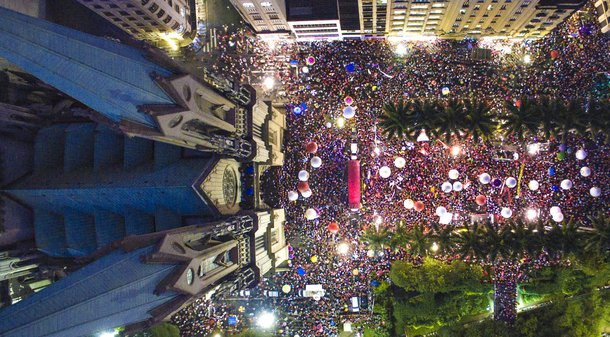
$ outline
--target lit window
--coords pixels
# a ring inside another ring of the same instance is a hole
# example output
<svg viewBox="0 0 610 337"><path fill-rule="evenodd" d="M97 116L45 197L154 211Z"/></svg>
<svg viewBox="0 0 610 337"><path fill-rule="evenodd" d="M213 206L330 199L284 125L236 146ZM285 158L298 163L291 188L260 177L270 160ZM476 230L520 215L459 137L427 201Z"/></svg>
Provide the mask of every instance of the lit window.
<svg viewBox="0 0 610 337"><path fill-rule="evenodd" d="M261 2L261 6L264 7L271 7L272 5L272 3L267 1L263 2ZM245 3L244 6L245 8Z"/></svg>
<svg viewBox="0 0 610 337"><path fill-rule="evenodd" d="M245 2L247 3L243 3L243 7L246 8L254 8L255 6L254 4L250 2Z"/></svg>

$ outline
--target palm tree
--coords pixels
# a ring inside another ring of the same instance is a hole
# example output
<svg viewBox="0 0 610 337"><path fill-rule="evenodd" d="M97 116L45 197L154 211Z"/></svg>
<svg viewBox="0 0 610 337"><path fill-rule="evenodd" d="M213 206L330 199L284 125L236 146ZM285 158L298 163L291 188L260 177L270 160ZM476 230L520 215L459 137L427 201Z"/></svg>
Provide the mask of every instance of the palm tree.
<svg viewBox="0 0 610 337"><path fill-rule="evenodd" d="M511 253L508 245L505 244L505 238L504 231L501 232L490 223L488 223L483 226L483 246L486 252L486 256L492 264L495 264L495 261L499 258L503 259L508 257Z"/></svg>
<svg viewBox="0 0 610 337"><path fill-rule="evenodd" d="M552 99L548 96L543 96L538 103L537 108L534 115L536 119L538 125L546 139L549 139L551 135L553 135L556 129L556 116L560 114L562 109L564 109L564 105L558 100Z"/></svg>
<svg viewBox="0 0 610 337"><path fill-rule="evenodd" d="M565 143L566 137L570 132L574 132L578 134L583 134L586 128L584 112L584 108L582 100L576 99L571 99L567 105L560 103L558 113L556 116L556 125L555 134L558 138L560 135L563 143Z"/></svg>
<svg viewBox="0 0 610 337"><path fill-rule="evenodd" d="M397 224L396 229L390 240L390 247L395 248L400 247L404 248L406 247L410 237L409 232L406 226L402 221Z"/></svg>
<svg viewBox="0 0 610 337"><path fill-rule="evenodd" d="M591 225L591 229L584 231L583 235L584 237L584 249L586 253L594 255L600 255L606 257L610 254L610 218L604 213L600 212L595 216L590 217Z"/></svg>
<svg viewBox="0 0 610 337"><path fill-rule="evenodd" d="M385 113L380 116L379 126L382 128L382 133L389 139L396 137L401 138L406 135L407 135L410 128L409 117L408 118L410 104L401 99L397 103L392 102L386 103L383 108Z"/></svg>
<svg viewBox="0 0 610 337"><path fill-rule="evenodd" d="M451 140L451 136L455 135L460 139L463 132L467 131L466 112L465 114L464 106L458 99L451 99L439 115L435 122L436 122L436 127L432 130L436 137L441 137L444 135L445 140L448 144Z"/></svg>
<svg viewBox="0 0 610 337"><path fill-rule="evenodd" d="M462 228L458 232L456 236L455 242L457 243L457 251L461 256L462 260L467 257L479 259L485 256L486 254L481 243L481 233L477 225L471 226L466 222Z"/></svg>
<svg viewBox="0 0 610 337"><path fill-rule="evenodd" d="M475 143L481 138L485 141L491 137L498 124L496 120L496 115L492 111L492 110L485 102L478 100L465 100L466 114L466 126Z"/></svg>
<svg viewBox="0 0 610 337"><path fill-rule="evenodd" d="M409 233L409 251L411 255L427 256L427 251L429 247L429 236L424 233L424 222L420 222L413 227L413 228Z"/></svg>
<svg viewBox="0 0 610 337"><path fill-rule="evenodd" d="M413 102L412 107L411 113L409 117L409 120L414 129L417 131L422 129L433 130L437 127L437 121L439 114L443 111L443 107L435 100L425 100L421 99Z"/></svg>
<svg viewBox="0 0 610 337"><path fill-rule="evenodd" d="M536 135L539 124L534 116L536 107L534 101L526 98L522 98L518 107L511 101L506 101L506 107L508 111L507 115L503 119L505 123L502 127L504 128L504 134L507 136L514 135L521 141L525 136Z"/></svg>
<svg viewBox="0 0 610 337"><path fill-rule="evenodd" d="M597 99L589 99L589 104L585 115L586 117L585 123L586 121L587 130L591 135L593 140L599 136L603 137L605 142L610 142L610 101Z"/></svg>
<svg viewBox="0 0 610 337"><path fill-rule="evenodd" d="M513 257L518 259L522 257L528 250L528 236L532 234L528 229L528 227L523 221L519 219L515 219L508 224L502 228L500 234L503 238L505 245L507 246Z"/></svg>
<svg viewBox="0 0 610 337"><path fill-rule="evenodd" d="M375 251L380 250L387 246L391 239L389 230L387 228L383 227L378 230L373 226L370 226L365 232L362 236L362 241L368 242L370 249Z"/></svg>

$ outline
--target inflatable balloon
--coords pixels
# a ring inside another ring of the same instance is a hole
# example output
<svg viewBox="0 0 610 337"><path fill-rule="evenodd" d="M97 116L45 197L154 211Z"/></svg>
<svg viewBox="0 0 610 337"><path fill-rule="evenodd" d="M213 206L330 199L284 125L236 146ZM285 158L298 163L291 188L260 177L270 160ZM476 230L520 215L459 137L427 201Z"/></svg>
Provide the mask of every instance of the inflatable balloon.
<svg viewBox="0 0 610 337"><path fill-rule="evenodd" d="M453 185L449 182L444 182L441 186L441 190L446 193L450 193L452 191L453 187Z"/></svg>
<svg viewBox="0 0 610 337"><path fill-rule="evenodd" d="M406 199L403 204L406 209L412 209L414 206L414 201L411 199Z"/></svg>
<svg viewBox="0 0 610 337"><path fill-rule="evenodd" d="M354 117L355 115L355 109L351 106L346 106L343 110L343 117L347 119L350 119Z"/></svg>
<svg viewBox="0 0 610 337"><path fill-rule="evenodd" d="M572 181L568 179L562 180L560 185L562 189L567 190L571 189L573 185Z"/></svg>
<svg viewBox="0 0 610 337"><path fill-rule="evenodd" d="M299 116L301 115L303 111L301 107L299 106L297 106L293 108L293 111L292 109L294 115Z"/></svg>
<svg viewBox="0 0 610 337"><path fill-rule="evenodd" d="M559 151L562 152L566 151L566 145L564 144L560 144L559 147Z"/></svg>
<svg viewBox="0 0 610 337"><path fill-rule="evenodd" d="M552 50L550 53L550 55L552 59L557 59L555 58L559 57L559 52L556 50Z"/></svg>
<svg viewBox="0 0 610 337"><path fill-rule="evenodd" d="M450 93L450 89L447 87L442 87L441 91L442 95L446 95L445 96L449 94Z"/></svg>
<svg viewBox="0 0 610 337"><path fill-rule="evenodd" d="M554 215L553 214L552 219L556 222L562 222L564 219L564 215L562 213L558 213Z"/></svg>
<svg viewBox="0 0 610 337"><path fill-rule="evenodd" d="M301 267L300 266L297 270L297 274L300 276L302 276L306 275L306 271Z"/></svg>
<svg viewBox="0 0 610 337"><path fill-rule="evenodd" d="M601 194L601 189L598 187L592 187L590 190L590 192L591 196L595 197L599 197Z"/></svg>
<svg viewBox="0 0 610 337"><path fill-rule="evenodd" d="M309 173L305 170L300 170L298 174L298 179L301 181L307 181L309 177Z"/></svg>
<svg viewBox="0 0 610 337"><path fill-rule="evenodd" d="M461 182L457 181L453 183L453 187L452 185L454 191L458 192L462 190L463 188L463 184Z"/></svg>
<svg viewBox="0 0 610 337"><path fill-rule="evenodd" d="M396 159L395 157L394 163L395 167L399 168L399 169L403 168L406 164L406 162L405 158L401 157L397 157Z"/></svg>
<svg viewBox="0 0 610 337"><path fill-rule="evenodd" d="M299 195L298 194L296 191L289 191L288 193L288 197L289 201L295 201L297 200Z"/></svg>
<svg viewBox="0 0 610 337"><path fill-rule="evenodd" d="M283 285L282 290L283 292L287 294L290 293L291 290L291 286L289 285Z"/></svg>
<svg viewBox="0 0 610 337"><path fill-rule="evenodd" d="M561 152L557 153L557 159L561 161L565 159L566 155L566 153L564 152Z"/></svg>
<svg viewBox="0 0 610 337"><path fill-rule="evenodd" d="M444 225L448 225L451 221L453 217L453 213L447 212L440 216L439 223Z"/></svg>
<svg viewBox="0 0 610 337"><path fill-rule="evenodd" d="M512 215L512 210L510 208L506 207L503 207L501 211L501 216L505 218L510 218Z"/></svg>
<svg viewBox="0 0 610 337"><path fill-rule="evenodd" d="M337 223L336 222L332 222L327 226L328 231L334 234L335 234L339 231L339 227Z"/></svg>
<svg viewBox="0 0 610 337"><path fill-rule="evenodd" d="M555 185L554 184L551 188L551 189L553 192L557 192L559 191L559 187Z"/></svg>
<svg viewBox="0 0 610 337"><path fill-rule="evenodd" d="M304 215L307 220L312 220L318 218L319 215L318 214L316 210L312 208L310 208L306 210Z"/></svg>
<svg viewBox="0 0 610 337"><path fill-rule="evenodd" d="M538 190L539 186L539 185L538 181L534 180L530 180L528 184L529 189L533 191L534 191Z"/></svg>
<svg viewBox="0 0 610 337"><path fill-rule="evenodd" d="M318 149L318 147L317 143L313 142L309 142L306 146L306 152L312 154L316 153Z"/></svg>
<svg viewBox="0 0 610 337"><path fill-rule="evenodd" d="M552 167L548 169L548 173L550 177L551 175L551 177L555 175L555 168Z"/></svg>
<svg viewBox="0 0 610 337"><path fill-rule="evenodd" d="M553 216L557 214L562 213L560 208L557 206L553 206L550 208L550 212L551 216Z"/></svg>
<svg viewBox="0 0 610 337"><path fill-rule="evenodd" d="M379 169L379 174L383 179L388 178L391 174L391 170L388 166L384 166Z"/></svg>
<svg viewBox="0 0 610 337"><path fill-rule="evenodd" d="M306 59L306 63L307 65L311 65L315 64L315 60L316 61L314 57L312 56L308 56Z"/></svg>
<svg viewBox="0 0 610 337"><path fill-rule="evenodd" d="M355 64L354 63L350 63L346 65L345 68L348 73L352 73L353 72L356 70Z"/></svg>
<svg viewBox="0 0 610 337"><path fill-rule="evenodd" d="M346 96L344 99L344 103L347 105L349 105L353 104L354 101L352 97L350 96Z"/></svg>
<svg viewBox="0 0 610 337"><path fill-rule="evenodd" d="M492 182L492 186L497 187L495 188L499 188L502 184L501 180L497 178L494 178Z"/></svg>
<svg viewBox="0 0 610 337"><path fill-rule="evenodd" d="M315 156L311 159L310 163L313 168L318 168L322 165L322 161L320 157L316 156Z"/></svg>
<svg viewBox="0 0 610 337"><path fill-rule="evenodd" d="M453 169L451 170L450 170L448 174L449 178L449 179L453 179L454 180L458 178L459 176L459 172L457 170Z"/></svg>
<svg viewBox="0 0 610 337"><path fill-rule="evenodd" d="M475 199L475 202L479 205L481 206L485 204L486 202L486 197L482 195L478 195Z"/></svg>
<svg viewBox="0 0 610 337"><path fill-rule="evenodd" d="M305 66L303 66L301 70L302 72L306 74L309 73L309 67Z"/></svg>
<svg viewBox="0 0 610 337"><path fill-rule="evenodd" d="M580 174L584 177L588 177L591 175L591 171L590 168L585 166L580 169Z"/></svg>
<svg viewBox="0 0 610 337"><path fill-rule="evenodd" d="M359 270L357 269L353 269L352 272L353 275L355 276L359 275Z"/></svg>
<svg viewBox="0 0 610 337"><path fill-rule="evenodd" d="M310 189L308 182L302 181L300 182L299 182L297 186L297 190L302 193L305 191Z"/></svg>
<svg viewBox="0 0 610 337"><path fill-rule="evenodd" d="M575 156L577 160L583 160L587 157L587 153L584 149L580 149L576 151Z"/></svg>
<svg viewBox="0 0 610 337"><path fill-rule="evenodd" d="M416 201L414 204L414 207L417 212L419 212L423 211L424 207L424 203L420 201Z"/></svg>
<svg viewBox="0 0 610 337"><path fill-rule="evenodd" d="M513 188L517 185L517 181L514 177L510 177L506 179L506 186L509 188Z"/></svg>
<svg viewBox="0 0 610 337"><path fill-rule="evenodd" d="M447 209L445 207L441 206L440 206L436 208L436 215L441 216L446 213L447 213Z"/></svg>
<svg viewBox="0 0 610 337"><path fill-rule="evenodd" d="M311 189L309 189L305 191L300 194L305 198L307 198L311 197L312 193Z"/></svg>
<svg viewBox="0 0 610 337"><path fill-rule="evenodd" d="M315 255L311 257L310 260L312 263L317 263L318 261L318 256Z"/></svg>
<svg viewBox="0 0 610 337"><path fill-rule="evenodd" d="M375 251L371 249L370 248L367 252L367 257L371 258L375 256Z"/></svg>
<svg viewBox="0 0 610 337"><path fill-rule="evenodd" d="M484 173L479 176L479 181L483 184L488 184L491 180L491 178L489 174L488 173Z"/></svg>

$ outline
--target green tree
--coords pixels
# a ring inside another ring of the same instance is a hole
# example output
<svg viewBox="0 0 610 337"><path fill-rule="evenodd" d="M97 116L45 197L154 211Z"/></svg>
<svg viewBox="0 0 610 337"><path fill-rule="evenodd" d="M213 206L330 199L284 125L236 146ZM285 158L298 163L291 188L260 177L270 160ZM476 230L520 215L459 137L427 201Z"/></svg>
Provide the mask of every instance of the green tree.
<svg viewBox="0 0 610 337"><path fill-rule="evenodd" d="M589 218L591 222L591 229L584 230L583 235L585 240L584 249L586 253L605 258L607 258L610 253L610 219L604 212L599 212L598 214Z"/></svg>
<svg viewBox="0 0 610 337"><path fill-rule="evenodd" d="M484 102L480 100L465 100L464 104L466 111L466 127L474 142L478 143L479 139L483 139L485 141L491 138L498 124L496 120L496 116L488 105Z"/></svg>
<svg viewBox="0 0 610 337"><path fill-rule="evenodd" d="M458 139L462 138L464 133L468 131L468 127L466 119L466 115L463 103L456 99L450 99L447 103L443 110L438 114L438 118L436 120L436 126L433 130L434 135L438 138L443 138L447 143L451 143L451 138L455 135Z"/></svg>
<svg viewBox="0 0 610 337"><path fill-rule="evenodd" d="M485 257L487 253L483 245L482 234L478 226L465 223L463 227L459 229L456 235L457 251L461 256L462 260L467 257L473 259L481 259Z"/></svg>
<svg viewBox="0 0 610 337"><path fill-rule="evenodd" d="M505 105L507 112L503 119L505 123L502 127L506 136L510 136L511 135L516 137L520 140L527 136L536 135L539 125L537 120L534 116L537 110L535 101L525 98L520 98L520 106L516 106L512 101L507 101Z"/></svg>
<svg viewBox="0 0 610 337"><path fill-rule="evenodd" d="M148 330L149 334L150 337L180 337L180 332L178 327L172 324L166 323L162 323L152 327Z"/></svg>
<svg viewBox="0 0 610 337"><path fill-rule="evenodd" d="M370 248L375 251L383 249L388 246L391 240L391 234L386 227L380 227L378 231L374 226L370 226L365 232L362 237L363 241L368 243Z"/></svg>
<svg viewBox="0 0 610 337"><path fill-rule="evenodd" d="M586 129L586 122L584 114L584 103L578 99L572 99L566 104L562 103L558 105L560 107L557 114L555 123L556 125L555 135L561 138L562 143L566 143L565 142L569 133L573 132L577 134L583 134Z"/></svg>
<svg viewBox="0 0 610 337"><path fill-rule="evenodd" d="M384 112L379 118L379 126L381 127L381 131L388 139L399 138L399 139L404 137L409 139L412 138L412 131L413 127L410 122L409 115L411 113L410 108L410 104L401 99L397 102L390 102L385 104L383 108Z"/></svg>

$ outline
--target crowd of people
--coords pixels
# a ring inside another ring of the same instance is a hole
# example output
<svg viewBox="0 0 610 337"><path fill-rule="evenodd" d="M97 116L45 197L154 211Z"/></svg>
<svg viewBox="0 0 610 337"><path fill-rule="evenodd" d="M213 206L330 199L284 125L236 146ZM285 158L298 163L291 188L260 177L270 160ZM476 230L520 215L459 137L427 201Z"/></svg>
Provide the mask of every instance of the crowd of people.
<svg viewBox="0 0 610 337"><path fill-rule="evenodd" d="M564 145L554 139L529 139L525 142L502 138L490 143L475 143L471 140L455 140L450 144L437 140L418 142L385 139L376 125L385 103L403 98L450 98L483 97L495 109L502 109L507 101L515 102L522 96L552 95L559 98L588 97L599 73L610 71L610 42L584 14L576 14L543 39L527 42L491 45L473 40L404 43L405 55L396 56L395 46L384 40L283 43L272 45L236 32L220 37L221 52L210 60L213 70L256 83L269 72L251 72L256 69L274 69L275 82L286 99L287 132L285 138L285 162L272 189L279 195L287 216L285 232L293 250L289 271L272 275L260 284L261 289L279 289L288 284L292 289L274 300L279 315L294 318L283 321L281 329L293 337L337 336L339 324L346 320L355 321L367 318L362 315L340 318L352 310L350 298L370 296L372 284L387 277L392 260L412 258L402 250L372 251L361 237L364 230L375 225L394 229L399 220L410 226L423 221L426 225L439 222L438 206L453 214L448 226L470 221L472 214L488 214L499 226L511 219L527 216L551 220L550 207L558 206L563 219L581 221L598 211L608 212L609 147L598 141L572 135ZM517 263L495 271L496 306L503 309L495 316L508 322L514 320L516 287L524 271ZM356 132L363 177L362 208L356 213L347 208L346 164L349 159L352 132ZM312 196L289 202L288 191L296 191L299 170L308 170ZM311 141L317 144L322 167L312 169L305 145ZM306 285L321 284L326 292L319 300L301 296ZM475 60L470 57L472 49L489 46L494 51L490 60ZM355 117L339 122L349 96L356 111ZM424 202L421 212L405 206L406 199ZM309 207L315 209L318 216L312 220L305 219L304 214ZM332 222L340 224L338 233L328 232L327 225ZM392 173L386 179L379 174L381 167L388 167ZM452 191L444 192L441 187L446 181L452 184ZM591 187L600 187L601 195L591 196ZM575 155L578 150L586 151L586 158L578 159ZM489 174L489 184L480 181L481 174ZM397 157L405 158L404 166L394 164ZM591 175L581 175L582 167L589 167ZM506 181L512 177L518 182L514 188ZM475 203L476 196L485 196L482 204ZM525 55L532 58L531 64L522 61ZM571 181L569 188L561 184L566 179ZM529 185L532 179L538 183L535 189ZM528 144L535 144L534 151L528 151ZM457 176L449 176L450 170L457 170ZM339 245L347 247L346 251L338 252ZM505 158L498 152L511 153Z"/></svg>

